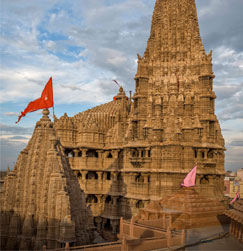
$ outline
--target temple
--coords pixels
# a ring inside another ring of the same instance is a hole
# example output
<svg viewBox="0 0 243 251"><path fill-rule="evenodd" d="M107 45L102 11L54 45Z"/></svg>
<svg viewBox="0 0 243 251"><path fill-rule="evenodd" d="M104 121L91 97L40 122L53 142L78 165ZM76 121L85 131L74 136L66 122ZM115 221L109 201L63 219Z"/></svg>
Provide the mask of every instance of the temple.
<svg viewBox="0 0 243 251"><path fill-rule="evenodd" d="M151 201L162 201L166 196L179 197L181 189L180 185L187 173L197 164L197 170L195 194L189 195L195 198L201 198L202 193L206 198L219 201L223 199L224 181L224 142L219 123L215 114L215 102L216 96L213 89L212 51L206 54L200 35L195 0L156 0L152 21L150 36L143 56L138 55L138 65L135 77L135 92L131 99L127 97L122 87L112 101L80 113L71 118L65 114L60 118L55 118L52 130L56 140L54 145L41 143L44 134L35 132L33 138L25 151L21 153L14 171L8 174L4 192L4 197L9 193L7 184L11 181L15 183L17 196L12 198L20 198L20 193L25 192L19 205L26 215L29 209L29 214L39 216L51 211L52 205L48 212L49 195L54 207L59 200L51 196L52 186L51 179L60 179L75 187L67 191L59 189L68 196L75 197L74 204L80 204L80 208L85 205L89 209L92 216L94 225L104 238L115 239L119 228L120 218L129 219L137 214L141 208L147 207ZM46 187L40 190L36 178L39 171L43 170L43 178L51 190ZM51 156L49 152L57 151L58 148L59 154L53 168L45 163ZM72 221L74 212L78 213L81 222L87 210L72 210L72 202L67 209L72 211L66 215L71 215ZM38 199L39 210L34 214L36 208L28 207L26 203ZM13 214L18 213L16 202L3 208L8 211L13 210ZM79 235L83 242L90 240L90 236ZM53 171L56 165L62 170L58 175ZM92 223L81 225L90 230ZM224 210L217 203L220 213ZM27 183L31 192L27 193ZM64 215L60 214L58 219L62 219ZM85 202L80 198L85 195ZM46 171L41 168L46 165ZM79 192L76 183L80 186ZM41 152L46 152L42 157ZM31 153L32 157L27 156Z"/></svg>
<svg viewBox="0 0 243 251"><path fill-rule="evenodd" d="M37 123L32 137L27 146L20 154L13 171L9 172L5 180L3 188L0 195L1 203L0 226L1 250L40 250L44 245L51 249L63 246L66 242L77 245L83 245L92 242L93 238L93 226L91 210L85 207L85 198L84 194L80 189L79 184L70 167L57 137L51 121L48 116L50 111L43 109L43 117Z"/></svg>

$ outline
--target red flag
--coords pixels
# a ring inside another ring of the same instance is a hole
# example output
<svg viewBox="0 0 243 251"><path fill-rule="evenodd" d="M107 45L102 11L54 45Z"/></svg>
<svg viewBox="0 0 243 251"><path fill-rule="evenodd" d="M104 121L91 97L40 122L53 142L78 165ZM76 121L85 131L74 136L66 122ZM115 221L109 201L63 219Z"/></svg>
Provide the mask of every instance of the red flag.
<svg viewBox="0 0 243 251"><path fill-rule="evenodd" d="M41 95L41 97L29 103L27 107L25 108L24 112L21 112L21 114L19 117L17 122L15 123L18 123L22 117L26 115L27 113L36 111L36 110L48 108L53 107L53 95L52 80L52 76L47 83Z"/></svg>
<svg viewBox="0 0 243 251"><path fill-rule="evenodd" d="M181 186L186 187L191 187L195 186L196 174L197 168L197 164L187 175L184 180L182 184L181 185Z"/></svg>

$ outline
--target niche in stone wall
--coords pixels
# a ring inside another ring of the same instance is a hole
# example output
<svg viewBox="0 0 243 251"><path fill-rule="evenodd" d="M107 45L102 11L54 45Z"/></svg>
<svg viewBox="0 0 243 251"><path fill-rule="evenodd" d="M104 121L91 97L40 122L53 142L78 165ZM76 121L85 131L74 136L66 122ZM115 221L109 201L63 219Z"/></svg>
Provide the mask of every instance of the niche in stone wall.
<svg viewBox="0 0 243 251"><path fill-rule="evenodd" d="M144 135L145 138L149 137L148 136L149 129L147 127L143 129Z"/></svg>
<svg viewBox="0 0 243 251"><path fill-rule="evenodd" d="M64 151L65 156L69 158L75 157L74 156L74 154L72 149L70 149L66 148Z"/></svg>
<svg viewBox="0 0 243 251"><path fill-rule="evenodd" d="M89 179L94 179L92 180L97 179L98 179L98 176L96 172L94 171L88 171L88 174L87 172L86 177L87 181Z"/></svg>
<svg viewBox="0 0 243 251"><path fill-rule="evenodd" d="M124 153L123 155L123 151L120 151L118 154L118 158L121 159L123 159Z"/></svg>
<svg viewBox="0 0 243 251"><path fill-rule="evenodd" d="M112 202L111 196L109 195L108 195L105 200L106 205L107 204L111 204Z"/></svg>
<svg viewBox="0 0 243 251"><path fill-rule="evenodd" d="M201 158L204 159L205 158L205 154L203 150L201 153Z"/></svg>
<svg viewBox="0 0 243 251"><path fill-rule="evenodd" d="M97 203L98 201L97 197L95 195L91 194L89 194L86 198L86 203Z"/></svg>
<svg viewBox="0 0 243 251"><path fill-rule="evenodd" d="M148 150L148 156L150 159L151 155L151 150Z"/></svg>
<svg viewBox="0 0 243 251"><path fill-rule="evenodd" d="M131 151L131 155L134 159L134 157L138 157L139 155L139 154L138 150L134 149L132 149Z"/></svg>
<svg viewBox="0 0 243 251"><path fill-rule="evenodd" d="M89 149L86 154L87 158L88 157L98 158L98 154L96 150L92 149Z"/></svg>
<svg viewBox="0 0 243 251"><path fill-rule="evenodd" d="M119 173L117 177L117 180L121 182L123 181L123 178L121 173Z"/></svg>
<svg viewBox="0 0 243 251"><path fill-rule="evenodd" d="M113 158L112 154L109 152L107 156L107 158Z"/></svg>
<svg viewBox="0 0 243 251"><path fill-rule="evenodd" d="M140 174L135 177L135 182L138 182L143 183L144 181L144 177Z"/></svg>
<svg viewBox="0 0 243 251"><path fill-rule="evenodd" d="M82 178L82 175L80 171L79 170L76 174L77 179L78 178Z"/></svg>
<svg viewBox="0 0 243 251"><path fill-rule="evenodd" d="M106 178L107 180L111 180L111 173L109 172L106 173Z"/></svg>
<svg viewBox="0 0 243 251"><path fill-rule="evenodd" d="M112 228L111 224L110 219L106 219L106 223L104 225L104 229L108 231L111 231L112 229ZM105 220L105 219L104 218L104 220Z"/></svg>
<svg viewBox="0 0 243 251"><path fill-rule="evenodd" d="M142 200L138 200L140 201L137 201L136 206L136 208L144 208L144 204Z"/></svg>
<svg viewBox="0 0 243 251"><path fill-rule="evenodd" d="M207 156L207 158L213 159L214 155L214 151L213 150L209 150L211 151L208 151Z"/></svg>
<svg viewBox="0 0 243 251"><path fill-rule="evenodd" d="M146 156L146 152L147 151L143 150L141 152L141 157L145 157Z"/></svg>
<svg viewBox="0 0 243 251"><path fill-rule="evenodd" d="M209 124L209 134L210 136L214 136L214 126L215 122L214 121L210 121Z"/></svg>
<svg viewBox="0 0 243 251"><path fill-rule="evenodd" d="M209 184L209 179L207 175L204 175L200 180L200 184L206 184L204 185Z"/></svg>

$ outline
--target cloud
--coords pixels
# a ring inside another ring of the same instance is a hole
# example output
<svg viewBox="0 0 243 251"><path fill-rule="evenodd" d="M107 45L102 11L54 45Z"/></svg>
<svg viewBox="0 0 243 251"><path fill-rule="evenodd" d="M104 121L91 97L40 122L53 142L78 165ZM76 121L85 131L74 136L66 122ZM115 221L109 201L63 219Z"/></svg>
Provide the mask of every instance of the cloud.
<svg viewBox="0 0 243 251"><path fill-rule="evenodd" d="M227 128L223 128L222 131L223 132L231 132L232 130Z"/></svg>
<svg viewBox="0 0 243 251"><path fill-rule="evenodd" d="M20 136L13 136L8 138L11 140L28 140L29 138L28 137Z"/></svg>
<svg viewBox="0 0 243 251"><path fill-rule="evenodd" d="M208 49L209 48L214 49L223 45L227 47L233 48L235 51L239 52L243 50L243 45L241 41L243 40L243 32L242 34L243 26L243 17L241 11L243 8L243 1L227 0L210 0L204 1L196 0L199 11L198 10L199 16L200 26L204 43Z"/></svg>
<svg viewBox="0 0 243 251"><path fill-rule="evenodd" d="M0 150L1 155L0 166L0 170L6 170L8 166L11 168L13 167L21 150L23 150L26 145L27 144L22 142L16 141L14 141L7 139L0 138L0 145L1 143Z"/></svg>
<svg viewBox="0 0 243 251"><path fill-rule="evenodd" d="M0 102L19 100L30 100L34 97L38 97L45 80L52 74L54 78L56 104L64 102L73 103L87 102L91 100L98 103L107 101L107 94L110 100L116 93L112 93L106 88L106 84L102 84L97 88L96 84L106 82L114 77L120 79L124 84L125 89L133 89L133 79L136 69L135 59L137 51L143 52L149 32L153 3L146 4L142 1L122 1L106 6L104 1L92 1L92 5L83 1L73 1L69 4L53 1L48 7L45 1L43 7L39 6L39 0L36 6L29 3L22 6L6 3L5 8L12 14L4 17L8 22L8 27L3 30L2 43L3 51L8 63L15 64L10 68L3 64L4 71L0 77L3 83L3 92L0 96ZM76 87L66 89L66 100L62 98L63 92L60 88L68 83L78 83ZM27 18L23 8L33 9L31 13ZM7 32L9 26L13 28L11 35ZM77 96L76 90L82 91L85 87L84 92ZM83 16L81 21L80 12ZM100 91L94 93L96 89ZM93 99L94 95L98 99Z"/></svg>
<svg viewBox="0 0 243 251"><path fill-rule="evenodd" d="M33 131L33 128L27 128L19 126L15 125L17 126L11 126L1 123L0 122L0 127L1 135L14 135L18 134L23 135L31 135Z"/></svg>
<svg viewBox="0 0 243 251"><path fill-rule="evenodd" d="M0 42L1 60L0 65L1 69L0 76L1 85L0 98L0 105L7 106L11 103L11 109L5 109L1 118L5 128L0 125L1 133L14 136L31 134L33 129L7 126L7 119L14 115L14 111L22 111L30 101L39 97L47 80L53 75L55 105L60 107L69 106L74 111L83 109L83 104L95 105L110 101L119 89L112 83L112 79L117 79L123 86L128 95L128 90L134 90L134 76L136 72L136 54L144 52L149 34L153 8L155 1L133 0L116 0L112 1L102 0L74 0L70 1L42 0L29 1L19 0L3 1L1 8L1 31ZM234 136L240 127L240 123L234 126L236 120L242 119L243 81L243 17L242 13L243 1L227 0L196 0L198 10L201 35L206 50L214 49L213 60L215 76L214 87L217 96L216 103L216 112L224 132L227 142L231 142ZM235 152L231 150L226 154L234 156ZM232 158L230 163L234 166L234 159Z"/></svg>
<svg viewBox="0 0 243 251"><path fill-rule="evenodd" d="M19 116L19 114L14 112L7 112L3 113L4 116L8 116L13 117Z"/></svg>
<svg viewBox="0 0 243 251"><path fill-rule="evenodd" d="M242 156L243 148L242 146L227 146L226 159L225 163L226 169L226 170L230 170L237 171L235 170L239 169L243 168Z"/></svg>
<svg viewBox="0 0 243 251"><path fill-rule="evenodd" d="M231 146L235 146L237 147L240 146L238 147L243 147L243 140L233 140L230 144Z"/></svg>

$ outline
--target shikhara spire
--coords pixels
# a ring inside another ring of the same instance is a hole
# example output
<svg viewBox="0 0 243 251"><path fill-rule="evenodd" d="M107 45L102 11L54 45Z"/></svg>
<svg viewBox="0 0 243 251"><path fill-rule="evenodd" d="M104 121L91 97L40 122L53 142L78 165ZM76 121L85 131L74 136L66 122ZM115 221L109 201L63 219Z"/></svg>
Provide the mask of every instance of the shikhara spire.
<svg viewBox="0 0 243 251"><path fill-rule="evenodd" d="M212 201L223 199L224 183L224 142L219 123L215 114L215 94L213 90L212 53L206 54L200 36L195 0L156 0L152 21L151 32L143 58L138 54L138 68L135 77L136 90L132 98L128 100L122 86L113 101L93 108L71 117L66 114L52 123L45 115L37 125L35 131L26 151L21 153L13 172L9 173L3 188L2 205L6 215L16 214L12 221L5 221L5 213L1 224L10 225L9 233L3 235L6 241L2 249L7 245L13 246L11 237L16 225L14 220L18 214L23 218L20 225L26 226L21 238L27 238L29 219L26 213L29 206L31 215L35 215L35 228L30 236L32 241L39 245L42 239L52 240L46 248L52 248L54 239L58 248L60 236L57 228L63 226L62 221L55 229L52 222L48 223L48 236L41 238L46 231L42 229L43 215L54 216L58 213L58 219L66 215L74 216L65 229L75 222L75 231L71 237L76 239L76 243L89 239L77 226L92 227L84 222L86 212L79 203L77 184L85 194L87 206L100 233L109 229L115 237L121 217L128 219L135 215L140 207L144 207L152 200L158 201L177 191L175 197L187 198L194 213L198 207L191 203L191 198L201 198L200 192ZM180 192L180 186L187 173L197 164L197 174L195 178L195 191ZM53 163L57 163L60 186L55 186L57 175ZM61 210L63 205L67 205L70 199L70 210ZM48 181L53 192L47 193L46 181ZM222 209L215 204L214 213L222 212ZM55 137L52 144L51 135ZM65 191L65 199L61 198ZM34 240L34 233L38 233Z"/></svg>
<svg viewBox="0 0 243 251"><path fill-rule="evenodd" d="M199 75L204 74L212 75L211 52L207 55L205 52L200 35L197 13L195 2L194 0L157 0L155 6L152 21L150 37L149 37L146 50L143 57L138 56L138 68L137 77L141 76L147 76L152 70L153 81L161 81L161 78L168 76L175 75L179 78L189 74L192 79Z"/></svg>

